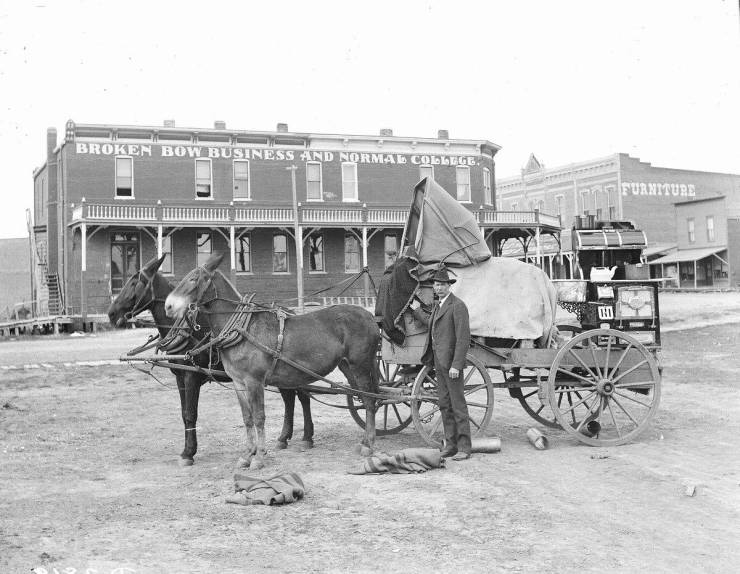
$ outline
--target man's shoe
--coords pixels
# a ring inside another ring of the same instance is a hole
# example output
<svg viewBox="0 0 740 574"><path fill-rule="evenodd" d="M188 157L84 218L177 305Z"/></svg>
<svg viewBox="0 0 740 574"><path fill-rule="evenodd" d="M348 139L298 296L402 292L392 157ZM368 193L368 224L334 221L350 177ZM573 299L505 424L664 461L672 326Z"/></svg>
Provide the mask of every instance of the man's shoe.
<svg viewBox="0 0 740 574"><path fill-rule="evenodd" d="M447 458L455 456L458 452L457 448L453 447L447 447L441 450L441 457L443 458Z"/></svg>
<svg viewBox="0 0 740 574"><path fill-rule="evenodd" d="M465 452L459 452L453 456L452 460L456 461L460 461L470 459L472 455L471 453Z"/></svg>

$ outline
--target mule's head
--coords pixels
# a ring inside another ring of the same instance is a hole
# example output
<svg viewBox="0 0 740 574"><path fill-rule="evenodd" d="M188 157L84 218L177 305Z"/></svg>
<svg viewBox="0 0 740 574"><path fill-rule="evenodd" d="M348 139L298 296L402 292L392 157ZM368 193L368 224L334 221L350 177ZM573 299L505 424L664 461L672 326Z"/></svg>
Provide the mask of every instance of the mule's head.
<svg viewBox="0 0 740 574"><path fill-rule="evenodd" d="M153 286L154 278L166 255L159 258L154 258L127 280L121 291L111 304L107 312L111 324L119 328L124 327L128 318L133 316L148 308L153 299Z"/></svg>
<svg viewBox="0 0 740 574"><path fill-rule="evenodd" d="M172 318L182 318L191 305L198 305L204 301L206 293L212 284L212 279L217 268L224 258L224 254L216 253L209 258L202 266L196 268L189 272L177 286L168 296L165 302L165 310L168 316Z"/></svg>

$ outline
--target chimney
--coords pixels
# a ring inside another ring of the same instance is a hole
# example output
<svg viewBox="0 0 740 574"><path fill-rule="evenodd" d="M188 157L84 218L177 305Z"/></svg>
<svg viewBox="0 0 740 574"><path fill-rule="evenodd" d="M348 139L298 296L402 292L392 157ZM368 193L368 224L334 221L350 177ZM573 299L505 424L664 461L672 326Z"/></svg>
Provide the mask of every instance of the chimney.
<svg viewBox="0 0 740 574"><path fill-rule="evenodd" d="M163 123L164 127L169 128L174 128L175 126L175 120L173 119L165 119Z"/></svg>
<svg viewBox="0 0 740 574"><path fill-rule="evenodd" d="M277 126L277 131L280 132L288 132L288 124L286 123L278 123Z"/></svg>
<svg viewBox="0 0 740 574"><path fill-rule="evenodd" d="M438 139L448 140L449 138L449 134L448 130L438 130Z"/></svg>
<svg viewBox="0 0 740 574"><path fill-rule="evenodd" d="M57 131L55 127L51 127L47 129L47 160L52 160L57 143Z"/></svg>
<svg viewBox="0 0 740 574"><path fill-rule="evenodd" d="M223 121L215 121L214 124L214 129L221 130L225 130L226 128L226 123Z"/></svg>
<svg viewBox="0 0 740 574"><path fill-rule="evenodd" d="M392 137L393 135L393 130L389 128L384 128L380 130L380 136L385 137Z"/></svg>

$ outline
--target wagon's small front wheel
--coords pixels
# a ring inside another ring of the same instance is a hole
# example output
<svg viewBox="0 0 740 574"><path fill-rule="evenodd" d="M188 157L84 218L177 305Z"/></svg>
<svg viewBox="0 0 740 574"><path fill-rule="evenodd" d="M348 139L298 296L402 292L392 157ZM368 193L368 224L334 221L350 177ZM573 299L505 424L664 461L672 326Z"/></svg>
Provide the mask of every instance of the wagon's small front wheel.
<svg viewBox="0 0 740 574"><path fill-rule="evenodd" d="M438 384L436 373L428 367L424 367L417 376L412 389L411 411L415 427L420 436L432 447L441 448L445 434L438 402ZM494 402L494 390L490 376L482 362L472 355L468 353L466 366L461 375L467 405L472 437L480 435L485 431L492 417Z"/></svg>
<svg viewBox="0 0 740 574"><path fill-rule="evenodd" d="M562 428L582 442L594 446L611 446L623 444L637 438L646 428L659 406L661 378L657 361L651 352L632 336L627 333L611 329L594 329L577 335L559 350L552 364L547 381L547 393L551 409Z"/></svg>

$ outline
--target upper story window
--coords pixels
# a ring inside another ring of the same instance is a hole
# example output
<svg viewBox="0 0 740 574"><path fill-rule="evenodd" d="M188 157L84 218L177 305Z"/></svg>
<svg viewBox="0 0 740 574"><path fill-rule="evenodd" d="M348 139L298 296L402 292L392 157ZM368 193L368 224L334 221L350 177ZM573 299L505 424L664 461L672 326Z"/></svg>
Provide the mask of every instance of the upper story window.
<svg viewBox="0 0 740 574"><path fill-rule="evenodd" d="M322 234L317 233L309 236L309 272L325 272L324 255L324 239Z"/></svg>
<svg viewBox="0 0 740 574"><path fill-rule="evenodd" d="M714 243L715 239L714 216L710 215L706 216L706 220L707 240Z"/></svg>
<svg viewBox="0 0 740 574"><path fill-rule="evenodd" d="M360 246L358 238L354 235L348 232L345 236L345 273L360 272Z"/></svg>
<svg viewBox="0 0 740 574"><path fill-rule="evenodd" d="M133 157L115 157L115 182L116 187L115 196L123 198L131 198L134 196L133 191Z"/></svg>
<svg viewBox="0 0 740 574"><path fill-rule="evenodd" d="M457 166L456 169L457 191L457 199L461 202L471 202L470 176L470 170L469 166Z"/></svg>
<svg viewBox="0 0 740 574"><path fill-rule="evenodd" d="M493 201L492 197L491 176L491 171L487 168L483 168L483 180L484 202L487 205L492 205Z"/></svg>
<svg viewBox="0 0 740 574"><path fill-rule="evenodd" d="M162 237L162 254L165 258L160 266L159 270L164 274L173 274L173 265L172 246L171 235L167 235Z"/></svg>
<svg viewBox="0 0 740 574"><path fill-rule="evenodd" d="M399 248L398 243L399 243L398 236L394 234L387 234L384 238L384 256L385 268L391 265L397 260Z"/></svg>
<svg viewBox="0 0 740 574"><path fill-rule="evenodd" d="M287 236L284 234L275 234L273 237L273 272L278 273L288 273L288 249Z"/></svg>
<svg viewBox="0 0 740 574"><path fill-rule="evenodd" d="M196 198L212 198L212 180L211 159L195 159L195 184Z"/></svg>
<svg viewBox="0 0 740 574"><path fill-rule="evenodd" d="M434 179L434 169L432 165L421 165L419 169L420 180L424 178Z"/></svg>
<svg viewBox="0 0 740 574"><path fill-rule="evenodd" d="M590 208L590 200L589 202L590 195L590 191L580 191L581 201L581 213L585 215Z"/></svg>
<svg viewBox="0 0 740 574"><path fill-rule="evenodd" d="M234 160L233 165L233 171L234 191L233 195L234 199L245 200L251 199L250 178L250 171L249 160Z"/></svg>
<svg viewBox="0 0 740 574"><path fill-rule="evenodd" d="M319 162L306 162L306 196L308 201L318 201L323 200L322 179L322 164Z"/></svg>
<svg viewBox="0 0 740 574"><path fill-rule="evenodd" d="M248 233L239 237L236 246L236 256L237 272L244 273L252 272L251 265L251 237Z"/></svg>
<svg viewBox="0 0 740 574"><path fill-rule="evenodd" d="M687 221L688 239L689 243L694 243L696 239L695 236L695 223L694 218L688 218Z"/></svg>
<svg viewBox="0 0 740 574"><path fill-rule="evenodd" d="M203 266L210 257L212 253L212 240L211 233L207 232L197 232L196 235L197 252L196 263L198 267Z"/></svg>
<svg viewBox="0 0 740 574"><path fill-rule="evenodd" d="M343 162L341 167L342 169L342 197L343 201L358 201L358 190L357 163Z"/></svg>
<svg viewBox="0 0 740 574"><path fill-rule="evenodd" d="M557 215L562 216L563 214L563 210L564 196L562 195L556 195L555 198Z"/></svg>
<svg viewBox="0 0 740 574"><path fill-rule="evenodd" d="M617 219L617 207L616 188L613 186L606 186L605 190L607 206L607 214L609 219L613 220Z"/></svg>

